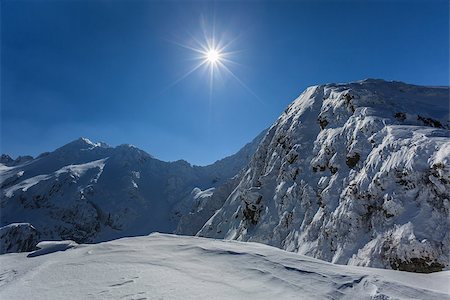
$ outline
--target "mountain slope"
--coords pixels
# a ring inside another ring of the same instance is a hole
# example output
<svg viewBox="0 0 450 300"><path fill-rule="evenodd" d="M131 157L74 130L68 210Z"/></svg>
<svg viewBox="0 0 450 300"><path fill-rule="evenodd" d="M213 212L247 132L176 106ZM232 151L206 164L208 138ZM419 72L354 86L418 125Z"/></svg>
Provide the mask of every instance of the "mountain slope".
<svg viewBox="0 0 450 300"><path fill-rule="evenodd" d="M27 223L14 223L6 226L0 227L0 254L6 253L25 252L33 251L36 245L39 241L39 233L31 224Z"/></svg>
<svg viewBox="0 0 450 300"><path fill-rule="evenodd" d="M148 236L128 238L92 245L77 245L72 242L48 243L41 244L42 250L33 254L10 254L0 256L0 263L2 274L0 285L0 298L5 299L139 299L286 299L383 299L450 299L450 293L447 285L450 273L420 274L370 268L335 265L312 258L280 250L266 245L157 234Z"/></svg>
<svg viewBox="0 0 450 300"><path fill-rule="evenodd" d="M126 236L149 234L154 231L174 232L183 213L191 209L192 202L184 202L184 209L178 209L177 204L189 195L194 188L208 189L218 186L228 181L247 164L260 140L256 139L247 145L238 153L206 167L192 166L184 161L164 162L154 158L145 152L130 145L123 145L113 148L103 143L94 143L83 137L51 152L41 155L35 159L29 159L22 162L3 156L4 164L0 164L1 204L1 226L22 222L31 223L38 232L41 239L70 239L80 242L96 242ZM18 239L4 235L7 240Z"/></svg>
<svg viewBox="0 0 450 300"><path fill-rule="evenodd" d="M417 86L379 80L367 80L346 84L329 84L309 88L292 103L269 130L246 170L242 172L237 186L227 197L222 206L197 234L201 236L261 242L335 263L396 269L420 272L431 272L448 268L450 246L449 225L450 162L449 113L448 109L449 89Z"/></svg>

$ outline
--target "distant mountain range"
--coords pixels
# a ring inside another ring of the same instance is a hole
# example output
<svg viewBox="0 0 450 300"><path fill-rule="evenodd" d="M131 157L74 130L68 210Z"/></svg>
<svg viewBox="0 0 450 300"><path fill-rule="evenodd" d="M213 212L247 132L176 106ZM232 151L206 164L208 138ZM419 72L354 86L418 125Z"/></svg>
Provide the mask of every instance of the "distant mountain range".
<svg viewBox="0 0 450 300"><path fill-rule="evenodd" d="M78 139L51 152L43 154L34 159L30 157L13 160L6 155L2 155L1 176L1 226L13 223L29 223L37 230L39 239L71 239L80 243L104 241L126 236L143 235L156 231L163 232L173 232L185 210L190 208L188 201L193 190L206 189L212 190L216 187L227 183L248 163L263 135L262 134L235 154L206 167L194 166L185 161L164 162L131 145L122 145L114 148L102 143L94 143L85 138ZM3 252L7 252L8 245L3 245ZM3 236L8 232L7 228L3 228ZM184 206L179 203L184 198ZM20 228L24 228L25 224L21 224Z"/></svg>
<svg viewBox="0 0 450 300"><path fill-rule="evenodd" d="M206 167L192 166L185 161L163 162L130 145L112 147L82 138L36 158L22 157L14 160L4 154L1 158L1 230L2 252L29 251L41 239L71 239L79 243L104 241L126 236L146 235L154 231L259 242L340 264L368 266L420 272L432 272L448 268L450 245L449 227L450 185L449 87L423 87L397 82L370 79L345 84L328 84L308 88L288 107L271 128L261 134L237 153Z"/></svg>

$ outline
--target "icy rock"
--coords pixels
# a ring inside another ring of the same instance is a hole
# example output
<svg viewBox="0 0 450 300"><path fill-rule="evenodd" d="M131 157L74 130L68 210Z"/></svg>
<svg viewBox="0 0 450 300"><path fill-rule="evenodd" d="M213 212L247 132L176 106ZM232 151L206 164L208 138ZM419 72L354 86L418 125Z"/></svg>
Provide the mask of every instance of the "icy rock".
<svg viewBox="0 0 450 300"><path fill-rule="evenodd" d="M0 228L0 254L10 253L17 252L28 252L34 250L39 240L39 233L31 224L27 223L14 223L1 227Z"/></svg>

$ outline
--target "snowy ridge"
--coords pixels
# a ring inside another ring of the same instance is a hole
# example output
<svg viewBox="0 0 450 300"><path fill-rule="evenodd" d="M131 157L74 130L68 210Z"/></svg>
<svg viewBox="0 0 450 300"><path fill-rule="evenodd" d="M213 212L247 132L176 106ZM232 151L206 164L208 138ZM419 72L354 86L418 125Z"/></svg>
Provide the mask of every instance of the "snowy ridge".
<svg viewBox="0 0 450 300"><path fill-rule="evenodd" d="M185 161L165 162L156 159L147 153L131 145L121 145L114 148L104 143L95 143L85 138L80 138L61 147L52 152L42 154L36 158L14 160L6 155L1 156L0 173L1 201L0 206L0 225L5 226L11 223L27 222L38 232L31 248L25 246L23 249L33 250L39 240L73 240L77 242L97 242L126 236L145 235L155 231L172 232L176 229L180 218L193 209L194 202L190 198L191 190L209 190L211 194L214 188L232 179L240 169L246 166L260 141L262 135L241 149L238 153L206 167L192 166ZM205 220L195 226L195 234L212 214L206 215ZM16 247L8 244L9 249L22 249L20 245ZM181 199L188 199L180 205ZM16 238L8 240L20 240Z"/></svg>
<svg viewBox="0 0 450 300"><path fill-rule="evenodd" d="M331 84L309 88L292 103L269 130L247 168L240 177L236 189L230 193L222 206L197 234L201 236L261 242L335 263L378 267L420 272L432 272L448 268L450 246L449 225L450 162L449 113L448 108L449 88L429 88L379 80L366 80L347 84Z"/></svg>
<svg viewBox="0 0 450 300"><path fill-rule="evenodd" d="M0 256L0 263L2 274L0 284L0 298L5 299L156 299L298 299L391 299L450 299L448 284L450 277L449 271L430 274L420 274L361 267L335 265L309 257L288 252L262 244L227 241L159 234L153 234L145 237L126 238L98 244L80 245L60 251L27 258L25 253ZM55 243L50 243L46 246L55 247Z"/></svg>

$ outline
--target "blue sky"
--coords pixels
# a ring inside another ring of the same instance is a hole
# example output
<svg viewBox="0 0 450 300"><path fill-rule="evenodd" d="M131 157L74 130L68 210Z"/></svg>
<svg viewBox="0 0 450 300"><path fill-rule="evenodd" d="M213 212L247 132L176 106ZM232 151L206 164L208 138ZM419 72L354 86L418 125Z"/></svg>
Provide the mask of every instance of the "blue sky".
<svg viewBox="0 0 450 300"><path fill-rule="evenodd" d="M279 2L247 1L243 2L129 1L98 1L1 1L1 152L14 156L28 154L34 155L51 150L81 136L115 145L130 143L163 160L185 159L194 164L207 164L235 152L265 128L270 126L290 102L308 86L322 83L351 81L371 77L427 85L449 85L449 7L447 1L305 1ZM207 69L201 68L177 83L172 84L196 65L195 52L179 45L193 46L193 39L203 39L203 30L211 34L214 24L216 38L231 43L228 50L235 52L230 58L236 63L227 65L241 82L223 70L214 79L211 91Z"/></svg>

